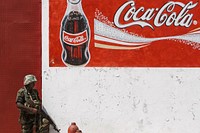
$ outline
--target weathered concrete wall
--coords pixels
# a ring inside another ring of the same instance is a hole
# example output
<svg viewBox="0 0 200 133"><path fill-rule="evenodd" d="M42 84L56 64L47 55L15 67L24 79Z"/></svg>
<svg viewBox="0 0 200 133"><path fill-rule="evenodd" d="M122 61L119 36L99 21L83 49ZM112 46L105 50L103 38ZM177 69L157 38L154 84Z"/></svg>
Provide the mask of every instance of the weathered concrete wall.
<svg viewBox="0 0 200 133"><path fill-rule="evenodd" d="M71 122L75 121L84 133L120 133L124 132L135 133L191 133L189 132L200 133L200 69L184 69L178 68L174 69L168 68L92 68L43 68L43 102L47 110L55 120L58 125L62 130L61 133L66 133L67 129Z"/></svg>

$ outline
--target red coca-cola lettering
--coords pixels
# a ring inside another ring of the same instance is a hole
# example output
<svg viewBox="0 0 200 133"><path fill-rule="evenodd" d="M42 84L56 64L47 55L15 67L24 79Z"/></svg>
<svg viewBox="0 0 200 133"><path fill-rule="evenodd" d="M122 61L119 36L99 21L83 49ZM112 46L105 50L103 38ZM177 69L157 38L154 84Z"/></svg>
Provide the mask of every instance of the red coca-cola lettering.
<svg viewBox="0 0 200 133"><path fill-rule="evenodd" d="M80 45L88 41L88 39L87 30L84 31L80 33L74 34L68 33L64 31L63 32L63 41L68 44L71 45Z"/></svg>

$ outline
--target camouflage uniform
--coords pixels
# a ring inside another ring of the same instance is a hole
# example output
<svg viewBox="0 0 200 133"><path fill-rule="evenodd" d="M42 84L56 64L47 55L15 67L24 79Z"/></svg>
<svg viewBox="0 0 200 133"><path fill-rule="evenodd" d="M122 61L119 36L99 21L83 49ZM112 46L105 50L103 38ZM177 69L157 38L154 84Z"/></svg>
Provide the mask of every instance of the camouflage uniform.
<svg viewBox="0 0 200 133"><path fill-rule="evenodd" d="M20 109L20 116L19 121L21 125L21 133L33 133L33 127L35 124L37 133L38 133L38 122L39 116L38 114L34 114L31 112L23 111L25 110ZM31 100L35 102L40 103L40 99L38 95L38 91L37 90L33 88L31 92L28 92L26 88L27 87L22 87L24 88L19 89L18 93L17 91L16 103L20 103L25 106L29 107L28 102ZM24 81L24 85L27 85L33 82L35 82L37 81L34 75L26 75Z"/></svg>

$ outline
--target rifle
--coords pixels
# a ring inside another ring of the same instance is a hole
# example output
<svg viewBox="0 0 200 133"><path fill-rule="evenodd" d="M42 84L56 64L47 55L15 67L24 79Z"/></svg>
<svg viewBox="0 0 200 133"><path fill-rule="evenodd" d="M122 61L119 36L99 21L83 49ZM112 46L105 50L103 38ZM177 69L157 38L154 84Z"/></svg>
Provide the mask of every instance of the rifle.
<svg viewBox="0 0 200 133"><path fill-rule="evenodd" d="M43 110L41 106L40 102L39 102L35 100L30 99L26 101L28 102L25 103L25 106L31 107L35 107L34 108L38 109L38 113L40 116L40 120L42 118L46 118L49 122L49 124L53 126L54 130L57 130L55 131L60 132L60 128L59 130L55 123L52 119L46 112L46 111Z"/></svg>
<svg viewBox="0 0 200 133"><path fill-rule="evenodd" d="M60 128L59 130L55 123L49 115L42 109L41 110L40 108L39 113L42 117L47 119L49 121L49 125L50 124L53 126L54 130L57 130L55 131L60 132Z"/></svg>

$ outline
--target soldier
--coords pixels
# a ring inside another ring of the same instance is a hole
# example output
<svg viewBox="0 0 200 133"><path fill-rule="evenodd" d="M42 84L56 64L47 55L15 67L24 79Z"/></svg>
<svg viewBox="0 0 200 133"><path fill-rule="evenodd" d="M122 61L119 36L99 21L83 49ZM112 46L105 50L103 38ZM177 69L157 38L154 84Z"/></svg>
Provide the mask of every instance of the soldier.
<svg viewBox="0 0 200 133"><path fill-rule="evenodd" d="M34 125L36 128L36 132L38 133L38 117L39 119L38 111L39 111L37 107L41 105L41 101L38 95L38 91L34 88L35 84L35 83L37 80L35 76L33 75L26 75L24 78L24 87L18 90L16 99L16 103L17 107L20 111L20 116L19 121L21 125L21 133L33 133L33 129Z"/></svg>

